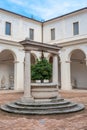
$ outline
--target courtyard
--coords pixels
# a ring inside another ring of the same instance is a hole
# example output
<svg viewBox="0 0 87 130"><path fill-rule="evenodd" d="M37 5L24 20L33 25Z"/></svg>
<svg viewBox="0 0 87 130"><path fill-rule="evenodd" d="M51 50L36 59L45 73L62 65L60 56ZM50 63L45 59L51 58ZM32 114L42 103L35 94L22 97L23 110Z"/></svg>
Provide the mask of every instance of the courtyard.
<svg viewBox="0 0 87 130"><path fill-rule="evenodd" d="M22 115L7 113L3 111L0 110L0 130L87 130L87 90L80 90L74 89L76 90L68 91L64 91L60 90L60 93L62 97L69 99L75 102L82 103L85 105L85 110L79 112L68 114L63 114L57 115L59 114L49 115L39 115L41 116L35 115ZM6 90L4 91L0 91L0 105L9 102L13 101L19 98L23 95L23 93L17 92L15 92L11 90L7 91Z"/></svg>

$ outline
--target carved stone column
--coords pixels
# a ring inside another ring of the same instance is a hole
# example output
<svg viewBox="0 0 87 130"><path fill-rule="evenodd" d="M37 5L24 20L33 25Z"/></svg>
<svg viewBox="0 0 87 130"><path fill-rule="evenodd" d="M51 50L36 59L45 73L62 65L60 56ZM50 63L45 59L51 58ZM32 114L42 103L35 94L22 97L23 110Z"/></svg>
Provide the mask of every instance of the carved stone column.
<svg viewBox="0 0 87 130"><path fill-rule="evenodd" d="M71 79L70 66L70 62L62 61L61 62L61 89L64 90L71 90L72 88L71 83Z"/></svg>
<svg viewBox="0 0 87 130"><path fill-rule="evenodd" d="M53 57L53 83L56 83L58 87L58 57L59 56L55 55Z"/></svg>
<svg viewBox="0 0 87 130"><path fill-rule="evenodd" d="M30 60L31 54L29 50L27 51L25 51L25 66L24 79L24 95L22 99L22 101L26 102L30 102L34 101L32 96L31 93L31 58ZM21 73L21 72L20 71L20 73Z"/></svg>

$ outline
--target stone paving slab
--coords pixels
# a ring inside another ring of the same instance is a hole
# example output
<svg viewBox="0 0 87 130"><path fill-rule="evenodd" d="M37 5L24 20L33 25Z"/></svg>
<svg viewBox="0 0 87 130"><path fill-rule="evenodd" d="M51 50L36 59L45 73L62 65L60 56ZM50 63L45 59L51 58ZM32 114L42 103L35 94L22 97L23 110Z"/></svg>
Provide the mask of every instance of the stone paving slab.
<svg viewBox="0 0 87 130"><path fill-rule="evenodd" d="M80 112L70 114L56 115L58 114L53 115L39 116L34 116L28 115L28 116L12 114L4 112L0 110L0 130L87 130L87 89L85 92L80 90L81 91L68 91L70 92L64 91L64 92L62 91L60 92L62 96L63 97L71 100L76 102L83 103L85 106L85 110L84 110ZM22 93L8 93L0 92L0 104L2 104L6 103L10 101L13 101L19 98L24 94Z"/></svg>

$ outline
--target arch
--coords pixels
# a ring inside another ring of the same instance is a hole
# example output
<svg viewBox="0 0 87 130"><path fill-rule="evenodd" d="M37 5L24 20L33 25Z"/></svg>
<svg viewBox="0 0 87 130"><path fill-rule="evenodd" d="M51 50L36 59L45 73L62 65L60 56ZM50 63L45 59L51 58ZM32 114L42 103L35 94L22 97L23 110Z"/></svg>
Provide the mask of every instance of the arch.
<svg viewBox="0 0 87 130"><path fill-rule="evenodd" d="M68 54L68 60L70 61L71 56L74 51L82 51L80 52L84 53L84 54L86 58L86 52L81 48L74 48L70 49L70 50Z"/></svg>
<svg viewBox="0 0 87 130"><path fill-rule="evenodd" d="M14 61L16 60L16 56L14 52L13 51L8 49L5 49L1 51L0 54L0 88L3 89L14 89L14 70L15 72Z"/></svg>
<svg viewBox="0 0 87 130"><path fill-rule="evenodd" d="M8 49L4 49L0 51L0 54L6 51L11 52L12 56L13 54L14 60L15 61L17 61L17 57L16 53L12 50Z"/></svg>
<svg viewBox="0 0 87 130"><path fill-rule="evenodd" d="M71 69L70 67L71 71L71 80L72 88L82 89L86 88L87 90L87 78L86 80L87 74L87 70L86 63L85 58L86 60L86 55L84 51L80 49L73 49L75 50L71 51L70 55L70 59L71 63L70 65Z"/></svg>
<svg viewBox="0 0 87 130"><path fill-rule="evenodd" d="M31 64L35 64L36 62L37 56L33 53L31 53Z"/></svg>
<svg viewBox="0 0 87 130"><path fill-rule="evenodd" d="M47 60L48 58L48 60L52 65L53 63L53 55L51 54L49 54Z"/></svg>
<svg viewBox="0 0 87 130"><path fill-rule="evenodd" d="M33 53L31 53L31 64L35 64L37 59L37 56ZM24 69L25 67L25 56L24 58Z"/></svg>

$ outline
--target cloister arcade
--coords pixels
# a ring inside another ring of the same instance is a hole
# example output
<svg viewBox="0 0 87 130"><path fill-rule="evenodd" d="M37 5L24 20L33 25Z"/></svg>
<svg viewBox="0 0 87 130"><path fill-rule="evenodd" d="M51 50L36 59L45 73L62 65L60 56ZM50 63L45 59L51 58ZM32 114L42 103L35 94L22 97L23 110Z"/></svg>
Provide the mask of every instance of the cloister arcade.
<svg viewBox="0 0 87 130"><path fill-rule="evenodd" d="M0 54L0 89L14 89L14 85L15 73L15 69L14 62L16 61L16 57L14 53L10 50L3 50Z"/></svg>
<svg viewBox="0 0 87 130"><path fill-rule="evenodd" d="M71 67L71 78L72 88L86 89L85 88L87 89L87 71L86 60L86 56L84 52L81 50L77 49L73 51L72 50L70 58L71 64L70 69Z"/></svg>
<svg viewBox="0 0 87 130"><path fill-rule="evenodd" d="M74 46L65 48L63 51L61 51L59 55L60 55L61 69L61 89L69 90L74 89L87 89L87 50L86 46L82 45L84 46Z"/></svg>
<svg viewBox="0 0 87 130"><path fill-rule="evenodd" d="M80 47L74 48L73 47L71 48L66 49L66 51L58 55L58 85L60 89L87 89L87 68L86 63L87 65L86 56L87 56L86 52L87 52L85 47L78 48ZM24 59L25 55L24 52L18 52L11 49L7 49L5 48L0 50L0 89L10 89L19 90L23 90L24 74ZM32 52L31 55L31 64L35 64L36 60L41 56L36 53L38 52ZM50 53L50 55L46 55L49 62L53 64L53 57ZM21 75L20 77L20 73L21 71ZM20 85L21 83L21 87Z"/></svg>
<svg viewBox="0 0 87 130"><path fill-rule="evenodd" d="M24 52L20 52L19 50L19 53L17 48L17 50L15 49L4 48L6 47L2 48L0 48L0 89L3 90L3 89L6 90L13 90L13 89L17 91L22 90L23 90L24 76L23 67L24 69ZM20 74L21 72L21 76Z"/></svg>
<svg viewBox="0 0 87 130"><path fill-rule="evenodd" d="M16 88L17 76L16 77L17 71L17 63L21 62L19 61L17 61L17 57L16 53L11 50L5 49L1 51L0 54L0 88L1 90L5 89L3 90L8 90L15 89ZM33 53L31 53L31 64L35 64L37 58L35 54ZM24 65L24 62L23 63Z"/></svg>

